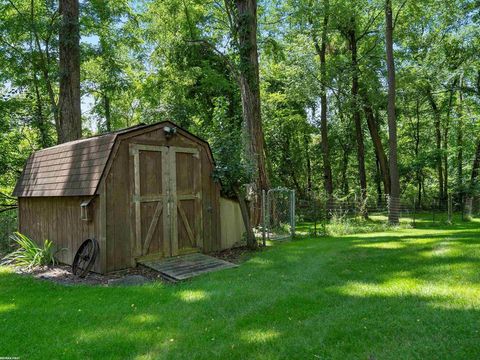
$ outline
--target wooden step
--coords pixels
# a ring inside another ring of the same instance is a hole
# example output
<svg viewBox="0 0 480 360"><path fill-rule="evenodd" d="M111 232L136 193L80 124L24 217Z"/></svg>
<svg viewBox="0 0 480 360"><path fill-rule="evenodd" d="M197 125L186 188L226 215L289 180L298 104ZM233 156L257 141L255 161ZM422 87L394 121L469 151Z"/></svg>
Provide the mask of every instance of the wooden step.
<svg viewBox="0 0 480 360"><path fill-rule="evenodd" d="M160 259L138 259L138 263L150 268L159 272L168 280L178 281L183 280L206 273L229 268L238 267L234 264L214 257L199 253L185 255Z"/></svg>

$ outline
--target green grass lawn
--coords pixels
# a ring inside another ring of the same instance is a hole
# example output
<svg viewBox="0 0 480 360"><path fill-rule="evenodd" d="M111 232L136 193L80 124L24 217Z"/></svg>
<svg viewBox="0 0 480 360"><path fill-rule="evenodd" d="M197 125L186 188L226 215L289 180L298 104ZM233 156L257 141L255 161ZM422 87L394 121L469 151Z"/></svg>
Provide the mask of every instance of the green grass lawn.
<svg viewBox="0 0 480 360"><path fill-rule="evenodd" d="M232 359L480 359L480 221L450 225L437 224L434 228L426 222L419 222L419 228L390 230L385 232L324 238L309 238L279 243L269 250L257 253L237 268L211 274L177 285L152 284L143 286L119 288L91 287L67 287L13 274L7 269L0 270L0 356L18 356L22 359L177 359Z"/></svg>

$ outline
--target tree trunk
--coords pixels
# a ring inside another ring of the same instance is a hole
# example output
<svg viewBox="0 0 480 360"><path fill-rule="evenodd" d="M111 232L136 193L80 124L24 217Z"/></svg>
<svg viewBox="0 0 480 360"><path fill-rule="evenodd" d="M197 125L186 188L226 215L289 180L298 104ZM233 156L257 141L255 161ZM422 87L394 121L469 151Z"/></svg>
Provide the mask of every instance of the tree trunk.
<svg viewBox="0 0 480 360"><path fill-rule="evenodd" d="M394 208L389 207L389 222L392 224L399 224L399 213L398 209L400 198L400 189L397 154L397 128L395 108L396 102L395 66L393 48L393 31L392 8L391 0L386 0L385 14L386 16L386 61L387 65L388 95L387 116L388 114L389 144L389 165L391 184L390 200Z"/></svg>
<svg viewBox="0 0 480 360"><path fill-rule="evenodd" d="M361 192L360 193L360 200L362 204L365 204L367 195L367 186L365 166L365 158L364 141L361 120L361 116L359 108L359 71L357 55L357 42L355 28L355 20L352 18L352 27L349 32L349 39L351 54L352 78L352 84L351 91L353 106L353 121L355 125L355 129L357 145L357 156L360 185ZM368 218L368 214L364 206L362 206L363 211L362 212L363 217Z"/></svg>
<svg viewBox="0 0 480 360"><path fill-rule="evenodd" d="M341 136L337 138L338 143L341 148L342 152L342 159L340 163L340 180L338 185L343 195L347 195L349 191L349 180L347 175L350 157L351 148L352 144L350 143L351 139L346 136ZM337 99L337 111L339 119L341 123L347 123L347 119L345 118L342 104L342 100L338 93L333 92ZM350 126L348 130L350 132ZM335 206L335 202L333 205Z"/></svg>
<svg viewBox="0 0 480 360"><path fill-rule="evenodd" d="M437 154L436 158L437 166L437 172L439 187L439 200L440 204L443 204L445 196L444 187L444 182L443 171L441 149L442 151L441 142L442 144L441 131L441 115L434 98L430 87L427 91L427 96L433 112L434 114L434 118L435 134Z"/></svg>
<svg viewBox="0 0 480 360"><path fill-rule="evenodd" d="M111 132L111 113L110 100L109 96L104 94L103 97L104 108L105 114L105 120L106 130L107 132Z"/></svg>
<svg viewBox="0 0 480 360"><path fill-rule="evenodd" d="M422 206L422 178L420 177L418 178L417 179L417 209L420 209Z"/></svg>
<svg viewBox="0 0 480 360"><path fill-rule="evenodd" d="M416 104L416 119L415 130L414 135L415 145L414 149L415 159L419 159L420 136L420 102L417 97ZM418 208L421 208L422 200L422 192L423 178L422 169L417 165L416 176L418 192L417 196Z"/></svg>
<svg viewBox="0 0 480 360"><path fill-rule="evenodd" d="M250 249L255 249L258 245L251 225L248 207L245 197L242 193L238 188L233 188L238 200L241 212L241 214L246 231L246 235L247 245Z"/></svg>
<svg viewBox="0 0 480 360"><path fill-rule="evenodd" d="M462 205L464 200L463 172L463 93L462 89L463 85L463 75L460 79L459 95L458 100L458 110L457 137L457 186L457 195L459 204Z"/></svg>
<svg viewBox="0 0 480 360"><path fill-rule="evenodd" d="M477 179L479 174L480 168L480 139L478 139L477 142L475 155L472 167L472 170L470 182L470 187L472 194L470 194L473 198L473 193L475 190L477 183Z"/></svg>
<svg viewBox="0 0 480 360"><path fill-rule="evenodd" d="M59 55L60 61L59 68L60 80L59 103L59 127L58 142L61 143L81 138L81 129L80 82L80 54L79 13L79 5L78 0L60 0L60 13L62 17L59 36Z"/></svg>
<svg viewBox="0 0 480 360"><path fill-rule="evenodd" d="M55 126L57 133L57 138L60 131L59 109L57 102L55 98L55 94L50 76L49 71L46 65L47 64L43 64L41 65L42 69L41 69L46 86L51 110L52 113L54 118ZM40 45L41 44L36 45L39 47Z"/></svg>
<svg viewBox="0 0 480 360"><path fill-rule="evenodd" d="M382 183L383 174L380 168L378 156L376 156L376 162L375 160L376 165L376 169L375 180L377 192L377 209L378 207L379 209L383 202Z"/></svg>
<svg viewBox="0 0 480 360"><path fill-rule="evenodd" d="M35 124L39 132L40 136L40 144L42 148L45 148L51 146L50 141L48 130L48 124L43 112L43 104L41 96L39 89L38 79L36 71L34 71L33 78L35 93L36 102L35 105L36 109L35 120Z"/></svg>
<svg viewBox="0 0 480 360"><path fill-rule="evenodd" d="M304 134L304 144L306 160L307 174L307 196L311 196L312 186L312 171L310 153L310 148L309 150L310 142L309 135L306 131Z"/></svg>
<svg viewBox="0 0 480 360"><path fill-rule="evenodd" d="M385 194L389 195L391 191L391 184L388 160L379 134L377 122L372 108L366 95L367 94L362 94L363 100L364 111L367 123L374 147L375 152L379 165L381 177L383 182L384 190Z"/></svg>
<svg viewBox="0 0 480 360"><path fill-rule="evenodd" d="M321 44L319 45L318 40L314 34L314 43L317 54L320 60L320 74L321 72L320 87L321 115L321 140L324 180L324 186L327 197L327 213L329 217L332 212L333 202L333 182L331 165L330 160L330 154L328 138L327 109L327 79L326 54L329 14L329 2L326 0L324 4L325 8L321 38Z"/></svg>
<svg viewBox="0 0 480 360"><path fill-rule="evenodd" d="M448 156L449 136L450 130L450 126L451 110L455 94L455 88L457 84L457 78L455 78L452 83L449 95L448 106L445 122L444 130L443 143L443 158L444 180L444 190L445 194L444 195L446 200L448 200L449 186L449 175Z"/></svg>
<svg viewBox="0 0 480 360"><path fill-rule="evenodd" d="M477 189L478 185L478 177L480 169L480 138L478 138L476 146L476 150L472 167L471 177L469 186L468 195L465 202L466 214L467 218L471 217L473 206L473 200L476 194Z"/></svg>
<svg viewBox="0 0 480 360"><path fill-rule="evenodd" d="M53 89L52 81L50 77L49 68L49 57L48 44L42 47L36 25L35 16L35 5L34 0L31 0L30 6L31 26L34 38L35 48L39 54L38 65L33 56L32 58L32 62L36 68L38 66L41 73L43 77L47 91L50 104L51 111L53 115L56 129L58 134L60 129L58 109L58 105L55 97L55 93ZM32 56L34 54L32 51Z"/></svg>
<svg viewBox="0 0 480 360"><path fill-rule="evenodd" d="M266 168L264 137L261 117L260 98L259 75L258 53L257 48L257 4L256 0L235 0L236 12L236 33L238 38L239 56L239 82L242 104L242 110L245 126L247 139L246 144L246 153L254 171L254 177L256 189L255 209L260 209L261 197L262 190L268 190L269 184ZM254 223L257 224L260 219L258 210L254 215Z"/></svg>
<svg viewBox="0 0 480 360"><path fill-rule="evenodd" d="M350 149L347 145L341 148L343 149L341 167L341 187L343 194L343 195L347 195L349 191L349 185L347 173L349 161L349 157Z"/></svg>
<svg viewBox="0 0 480 360"><path fill-rule="evenodd" d="M466 200L467 216L470 218L473 207L473 200L476 195L478 195L477 190L478 192L478 178L480 170L480 136L477 135L477 139L476 148L474 159L472 166L471 178L470 181L468 195L468 199ZM477 97L480 98L480 68L477 72Z"/></svg>

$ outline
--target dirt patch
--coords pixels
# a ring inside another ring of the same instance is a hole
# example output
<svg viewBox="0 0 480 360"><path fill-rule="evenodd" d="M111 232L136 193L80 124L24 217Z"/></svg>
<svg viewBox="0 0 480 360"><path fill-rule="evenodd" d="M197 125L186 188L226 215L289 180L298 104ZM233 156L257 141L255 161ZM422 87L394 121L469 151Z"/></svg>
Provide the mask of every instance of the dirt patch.
<svg viewBox="0 0 480 360"><path fill-rule="evenodd" d="M245 261L254 254L258 252L265 251L268 249L264 247L259 247L258 249L254 250L249 249L247 246L240 246L242 247L237 247L216 252L211 253L210 255L218 258L235 264L239 264Z"/></svg>
<svg viewBox="0 0 480 360"><path fill-rule="evenodd" d="M57 265L55 266L47 266L35 268L30 270L24 269L17 269L16 272L23 275L32 276L37 279L49 281L64 285L87 285L106 286L129 285L137 285L133 283L129 283L128 279L136 278L138 280L143 277L143 282L138 281L137 283L144 283L154 281L163 281L161 275L157 272L142 266L136 268L128 269L107 274L104 275L90 272L85 278L80 278L72 274L70 266L64 265ZM121 280L125 279L128 281L122 282Z"/></svg>

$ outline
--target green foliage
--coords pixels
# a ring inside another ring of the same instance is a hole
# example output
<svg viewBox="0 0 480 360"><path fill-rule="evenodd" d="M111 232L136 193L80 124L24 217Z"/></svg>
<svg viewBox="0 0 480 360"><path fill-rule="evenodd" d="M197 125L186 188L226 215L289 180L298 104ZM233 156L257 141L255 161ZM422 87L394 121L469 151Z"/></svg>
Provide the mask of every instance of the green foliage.
<svg viewBox="0 0 480 360"><path fill-rule="evenodd" d="M349 235L357 233L363 233L387 231L393 228L395 229L400 228L397 226L393 227L388 224L387 220L383 217L380 219L374 216L367 220L360 216L356 217L351 217L335 215L325 227L326 233L330 236L338 236ZM412 226L408 223L404 223L399 227L404 228L408 228Z"/></svg>
<svg viewBox="0 0 480 360"><path fill-rule="evenodd" d="M11 235L11 239L18 247L18 248L3 258L2 264L7 265L11 265L21 267L32 268L38 266L54 264L56 263L55 256L56 252L53 243L47 239L44 242L43 247L40 247L26 236L18 232Z"/></svg>
<svg viewBox="0 0 480 360"><path fill-rule="evenodd" d="M219 97L214 100L215 108L212 120L210 131L207 135L216 161L214 176L222 185L222 191L225 196L236 198L236 191L243 191L242 186L250 181L253 170L250 163L245 160L242 151L243 147L242 124L241 117L237 116L230 117L231 104L223 97Z"/></svg>
<svg viewBox="0 0 480 360"><path fill-rule="evenodd" d="M253 170L244 157L245 142L237 74L242 65L241 55L248 49L239 49L236 26L234 2L190 0L112 1L92 0L81 4L82 83L84 132L91 135L138 124L170 119L210 141L217 165L217 175L229 195L234 187L250 182ZM301 198L323 191L323 165L319 123L321 83L327 86L327 122L335 195L342 196L359 191L356 145L352 115L355 108L361 108L367 176L367 191L372 199L381 188L373 145L368 132L363 106L366 101L372 106L383 147L387 149L384 1L349 1L269 0L258 2L258 36L262 117L269 177L272 185L293 187ZM442 158L448 190L455 193L478 192L469 184L480 121L480 91L478 84L480 33L478 8L473 0L427 0L419 2L392 1L395 16L394 49L396 67L399 162L402 196L432 200L438 193L437 159ZM55 107L58 100L58 3L51 1L0 1L0 148L0 190L10 192L30 152L55 144ZM358 64L361 99L355 99L351 95L352 67L348 33L353 30L357 33ZM426 96L431 91L440 113L442 144L437 150L435 139L434 114ZM325 77L321 73L319 55L314 43L321 37L328 16ZM459 173L459 161L464 167Z"/></svg>
<svg viewBox="0 0 480 360"><path fill-rule="evenodd" d="M16 209L9 211L4 211L0 212L0 258L10 250L11 243L10 238L11 234L18 228L17 217Z"/></svg>

